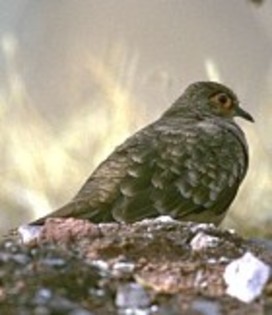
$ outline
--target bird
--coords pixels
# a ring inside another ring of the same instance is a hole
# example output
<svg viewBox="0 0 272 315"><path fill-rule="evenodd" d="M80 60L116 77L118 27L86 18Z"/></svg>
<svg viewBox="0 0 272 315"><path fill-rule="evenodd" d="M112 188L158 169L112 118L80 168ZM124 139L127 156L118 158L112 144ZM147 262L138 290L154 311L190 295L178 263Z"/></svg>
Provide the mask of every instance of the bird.
<svg viewBox="0 0 272 315"><path fill-rule="evenodd" d="M247 172L249 161L249 155L248 144L244 133L233 117L240 117L254 123L253 117L248 112L241 108L236 94L228 87L220 83L211 81L201 81L190 84L183 93L162 115L159 119L145 127L131 136L115 149L94 171L71 201L57 210L31 223L41 225L50 217L87 219L94 223L110 222L131 223L148 218L154 218L165 215L177 220L211 223L218 225L222 222L230 205L234 199Z"/></svg>

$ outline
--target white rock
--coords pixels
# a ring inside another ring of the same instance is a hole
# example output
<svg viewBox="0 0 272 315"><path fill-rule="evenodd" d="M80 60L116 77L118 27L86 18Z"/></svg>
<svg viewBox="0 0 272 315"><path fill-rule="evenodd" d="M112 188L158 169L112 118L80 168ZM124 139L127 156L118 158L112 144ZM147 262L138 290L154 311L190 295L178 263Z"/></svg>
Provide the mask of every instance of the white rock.
<svg viewBox="0 0 272 315"><path fill-rule="evenodd" d="M18 232L20 236L22 243L26 244L39 237L40 234L42 229L42 226L34 225L22 225L18 228Z"/></svg>
<svg viewBox="0 0 272 315"><path fill-rule="evenodd" d="M156 218L155 219L154 221L156 222L163 223L171 223L178 222L170 216L166 215L162 215Z"/></svg>
<svg viewBox="0 0 272 315"><path fill-rule="evenodd" d="M149 295L145 289L144 290L143 286L137 283L128 283L118 287L115 302L118 307L122 309L135 309L133 310L148 308L150 305L150 299ZM134 314L136 313L132 313L130 314Z"/></svg>
<svg viewBox="0 0 272 315"><path fill-rule="evenodd" d="M126 274L132 273L133 272L135 268L135 264L131 262L125 262L119 261L121 262L116 262L112 267L112 274L115 276L120 276Z"/></svg>
<svg viewBox="0 0 272 315"><path fill-rule="evenodd" d="M91 263L92 266L96 267L102 271L107 272L109 271L109 264L105 261L101 259L96 259L98 260L92 260Z"/></svg>
<svg viewBox="0 0 272 315"><path fill-rule="evenodd" d="M269 279L271 270L270 267L257 258L251 253L247 251L242 257L238 259L233 261L227 265L224 274L224 279L228 287L226 293L244 302L249 303L251 302L262 293L263 288L268 280Z"/></svg>
<svg viewBox="0 0 272 315"><path fill-rule="evenodd" d="M202 231L201 231L197 233L191 241L190 244L191 248L195 251L199 251L209 247L213 247L217 246L218 242L219 242L219 238L212 236L211 236L207 234Z"/></svg>
<svg viewBox="0 0 272 315"><path fill-rule="evenodd" d="M213 230L215 229L215 225L212 223L199 223L197 224L193 222L191 222L192 224L191 228L190 228L192 233L194 233L202 231Z"/></svg>

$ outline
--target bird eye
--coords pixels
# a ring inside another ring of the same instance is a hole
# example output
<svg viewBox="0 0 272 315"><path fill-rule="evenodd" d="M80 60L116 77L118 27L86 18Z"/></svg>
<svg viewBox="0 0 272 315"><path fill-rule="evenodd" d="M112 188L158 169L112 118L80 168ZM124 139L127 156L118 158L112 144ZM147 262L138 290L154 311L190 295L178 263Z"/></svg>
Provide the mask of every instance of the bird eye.
<svg viewBox="0 0 272 315"><path fill-rule="evenodd" d="M218 96L218 100L223 106L228 100L228 99L227 95L223 94L219 94Z"/></svg>
<svg viewBox="0 0 272 315"><path fill-rule="evenodd" d="M231 97L224 93L219 93L215 95L211 98L211 99L215 104L220 106L227 110L231 109L233 106L233 102L231 98Z"/></svg>

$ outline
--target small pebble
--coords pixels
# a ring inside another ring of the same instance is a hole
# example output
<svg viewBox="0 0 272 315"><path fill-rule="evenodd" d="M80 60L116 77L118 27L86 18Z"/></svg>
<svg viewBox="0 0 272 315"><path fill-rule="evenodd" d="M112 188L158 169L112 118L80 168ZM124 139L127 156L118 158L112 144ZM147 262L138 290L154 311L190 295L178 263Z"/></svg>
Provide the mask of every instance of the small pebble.
<svg viewBox="0 0 272 315"><path fill-rule="evenodd" d="M131 274L134 270L135 268L135 264L131 262L126 262L120 261L122 262L117 262L113 265L112 270L112 274L117 277L119 277L125 275Z"/></svg>
<svg viewBox="0 0 272 315"><path fill-rule="evenodd" d="M47 304L50 299L52 298L53 294L51 290L46 288L40 288L36 293L34 299L34 303L40 305L40 304L42 305Z"/></svg>
<svg viewBox="0 0 272 315"><path fill-rule="evenodd" d="M148 294L140 284L136 283L129 283L119 287L117 290L116 299L116 305L120 308L145 308L149 306L150 304L150 299Z"/></svg>
<svg viewBox="0 0 272 315"><path fill-rule="evenodd" d="M179 222L175 220L170 216L166 215L161 215L163 216L160 216L154 219L154 222L165 223L170 223Z"/></svg>
<svg viewBox="0 0 272 315"><path fill-rule="evenodd" d="M194 301L193 301L191 306L191 310L197 311L202 315L219 315L221 314L219 304L218 302L202 299L198 299Z"/></svg>
<svg viewBox="0 0 272 315"><path fill-rule="evenodd" d="M41 231L43 228L42 226L30 225L22 225L18 228L18 232L20 236L22 243L27 244L36 239L40 236Z"/></svg>
<svg viewBox="0 0 272 315"><path fill-rule="evenodd" d="M200 223L198 224L192 224L192 227L191 225L190 229L192 233L196 233L202 231L206 231L212 229L212 230L216 228L215 227L214 224L210 223Z"/></svg>
<svg viewBox="0 0 272 315"><path fill-rule="evenodd" d="M25 265L30 262L31 258L30 260L30 257L24 254L21 254L17 253L19 254L15 254L12 256L12 260L17 263L23 265Z"/></svg>
<svg viewBox="0 0 272 315"><path fill-rule="evenodd" d="M198 251L202 250L206 248L215 247L217 246L219 242L219 238L217 237L211 236L207 234L202 231L200 231L194 236L190 243L190 245L193 251Z"/></svg>
<svg viewBox="0 0 272 315"><path fill-rule="evenodd" d="M58 257L51 257L53 258L48 258L42 259L42 263L45 265L52 267L60 268L66 266L67 262L63 259Z"/></svg>

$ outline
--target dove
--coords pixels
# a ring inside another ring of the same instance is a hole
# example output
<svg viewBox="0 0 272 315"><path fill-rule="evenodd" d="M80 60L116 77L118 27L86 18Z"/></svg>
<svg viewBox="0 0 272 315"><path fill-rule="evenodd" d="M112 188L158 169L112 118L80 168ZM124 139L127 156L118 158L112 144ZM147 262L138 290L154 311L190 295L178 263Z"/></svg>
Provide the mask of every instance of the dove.
<svg viewBox="0 0 272 315"><path fill-rule="evenodd" d="M225 216L230 205L234 199L247 172L249 161L248 145L243 131L234 120L235 117L240 117L252 122L254 121L251 115L240 107L238 98L231 89L217 82L206 81L194 83L188 86L183 93L162 115L159 119L132 135L122 144L117 147L93 172L73 199L60 208L44 217L33 222L33 224L43 224L47 217L71 217L89 220L96 223L113 221L130 223L147 218L153 218L163 215L167 215L177 220L220 224Z"/></svg>

